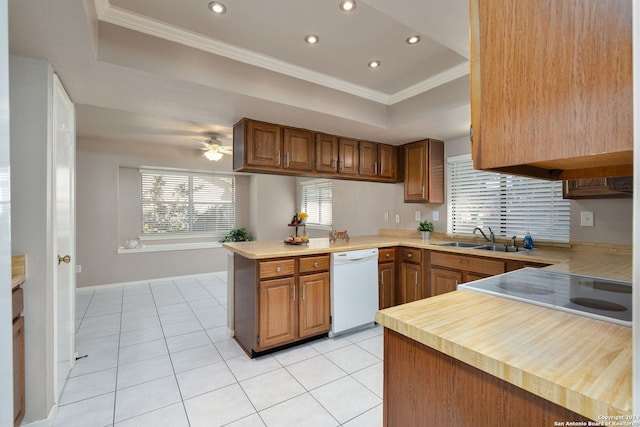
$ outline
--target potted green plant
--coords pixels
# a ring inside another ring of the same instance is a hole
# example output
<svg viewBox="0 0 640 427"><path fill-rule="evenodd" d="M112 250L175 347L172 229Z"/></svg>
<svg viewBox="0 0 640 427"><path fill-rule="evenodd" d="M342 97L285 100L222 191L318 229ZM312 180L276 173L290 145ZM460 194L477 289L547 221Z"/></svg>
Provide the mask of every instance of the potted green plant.
<svg viewBox="0 0 640 427"><path fill-rule="evenodd" d="M227 235L225 235L223 239L219 241L221 243L230 242L253 241L253 238L249 232L246 228L240 228L236 229L232 229Z"/></svg>
<svg viewBox="0 0 640 427"><path fill-rule="evenodd" d="M422 232L422 239L425 240L429 240L430 238L431 233L434 229L434 224L430 221L421 221L417 229Z"/></svg>

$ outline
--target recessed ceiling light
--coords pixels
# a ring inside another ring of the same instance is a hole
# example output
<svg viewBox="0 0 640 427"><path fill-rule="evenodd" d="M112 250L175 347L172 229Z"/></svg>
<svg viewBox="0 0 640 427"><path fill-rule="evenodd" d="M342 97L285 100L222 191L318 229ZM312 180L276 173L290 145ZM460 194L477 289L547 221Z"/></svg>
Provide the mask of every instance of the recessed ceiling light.
<svg viewBox="0 0 640 427"><path fill-rule="evenodd" d="M226 9L225 5L219 2L214 1L209 3L209 9L214 13L221 15L226 13Z"/></svg>
<svg viewBox="0 0 640 427"><path fill-rule="evenodd" d="M355 9L356 7L356 2L353 0L344 0L342 1L341 1L339 6L341 10L346 11L344 12L349 12Z"/></svg>
<svg viewBox="0 0 640 427"><path fill-rule="evenodd" d="M420 42L421 38L419 35L412 35L406 39L406 43L410 45L416 44Z"/></svg>
<svg viewBox="0 0 640 427"><path fill-rule="evenodd" d="M380 67L381 66L381 62L378 60L371 60L373 61L369 61L368 66L370 68L375 69Z"/></svg>
<svg viewBox="0 0 640 427"><path fill-rule="evenodd" d="M316 35L310 34L305 37L305 42L309 44L317 44L319 41L319 37Z"/></svg>

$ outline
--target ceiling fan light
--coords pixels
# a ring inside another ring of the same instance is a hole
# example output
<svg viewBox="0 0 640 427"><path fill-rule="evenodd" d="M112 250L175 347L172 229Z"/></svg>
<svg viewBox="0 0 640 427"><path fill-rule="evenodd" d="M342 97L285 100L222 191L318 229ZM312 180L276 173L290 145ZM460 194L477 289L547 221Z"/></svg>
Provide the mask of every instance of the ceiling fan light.
<svg viewBox="0 0 640 427"><path fill-rule="evenodd" d="M213 161L219 161L223 156L223 155L220 151L214 150L208 150L204 152L204 155L208 160Z"/></svg>

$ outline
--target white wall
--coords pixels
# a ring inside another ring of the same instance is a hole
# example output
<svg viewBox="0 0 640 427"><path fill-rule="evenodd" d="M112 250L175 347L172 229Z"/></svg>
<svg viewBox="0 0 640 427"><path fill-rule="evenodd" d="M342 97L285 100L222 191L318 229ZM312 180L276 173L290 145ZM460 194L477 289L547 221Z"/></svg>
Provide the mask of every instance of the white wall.
<svg viewBox="0 0 640 427"><path fill-rule="evenodd" d="M8 47L8 7L7 0L0 0L0 360L5 361L12 360L12 341L11 284L11 208L9 162L10 157L9 102L9 73L8 64L9 60ZM11 363L0 363L0 393L3 397L0 401L0 425L13 425L13 369Z"/></svg>
<svg viewBox="0 0 640 427"><path fill-rule="evenodd" d="M77 275L77 286L81 287L221 271L227 269L225 251L221 248L167 251L163 252L118 254L117 250L127 238L139 236L139 198L138 167L173 168L195 171L228 173L232 170L229 156L218 162L211 162L202 157L199 148L183 149L152 144L94 140L79 137L77 156L77 225L77 264L82 265L82 272ZM236 180L237 188L236 225L240 227L249 225L248 204L249 176L238 176ZM147 246L168 243L168 241L144 242ZM199 239L210 242L218 239Z"/></svg>
<svg viewBox="0 0 640 427"><path fill-rule="evenodd" d="M27 278L24 287L26 397L25 421L39 420L47 417L54 404L53 367L53 251L51 213L51 157L52 141L51 134L52 70L48 63L38 60L9 56L11 150L11 242L13 255L26 255Z"/></svg>

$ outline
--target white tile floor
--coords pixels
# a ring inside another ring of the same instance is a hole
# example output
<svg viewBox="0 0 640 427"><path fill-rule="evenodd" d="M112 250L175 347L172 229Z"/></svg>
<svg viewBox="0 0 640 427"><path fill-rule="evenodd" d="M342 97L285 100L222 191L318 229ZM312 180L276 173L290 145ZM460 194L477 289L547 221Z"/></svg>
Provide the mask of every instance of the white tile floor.
<svg viewBox="0 0 640 427"><path fill-rule="evenodd" d="M332 339L323 339L250 360L236 343L226 335L226 273L222 272L191 279L156 281L149 284L92 290L77 290L77 354L88 356L78 360L65 386L54 425L63 427L182 426L287 426L362 426L382 426L382 399L383 353L382 330L379 326Z"/></svg>

